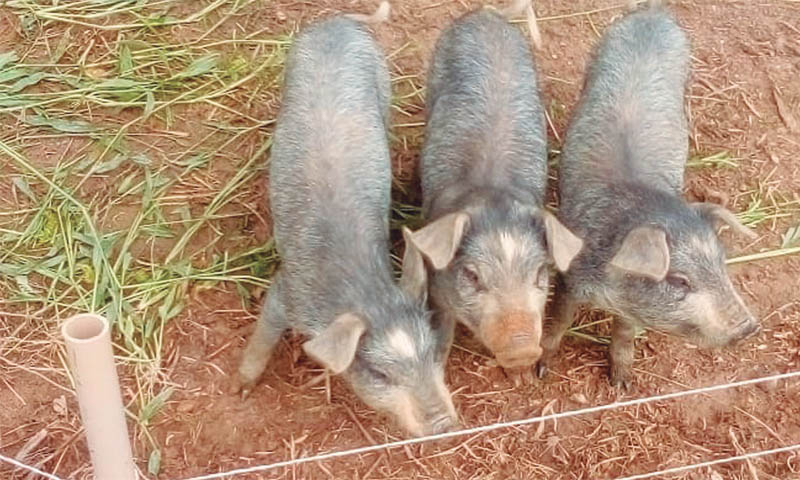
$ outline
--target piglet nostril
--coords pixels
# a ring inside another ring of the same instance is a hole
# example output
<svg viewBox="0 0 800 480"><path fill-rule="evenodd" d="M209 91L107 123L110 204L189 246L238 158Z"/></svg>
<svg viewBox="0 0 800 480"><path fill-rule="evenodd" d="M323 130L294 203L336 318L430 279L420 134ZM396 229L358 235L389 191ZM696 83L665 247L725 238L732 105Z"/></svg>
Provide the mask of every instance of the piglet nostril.
<svg viewBox="0 0 800 480"><path fill-rule="evenodd" d="M528 332L515 332L510 335L510 343L514 345L525 345L530 343L533 339L533 334Z"/></svg>
<svg viewBox="0 0 800 480"><path fill-rule="evenodd" d="M756 335L761 331L761 327L758 322L753 319L746 319L746 320L737 325L734 329L735 335L730 342L733 344L737 344Z"/></svg>
<svg viewBox="0 0 800 480"><path fill-rule="evenodd" d="M500 352L496 353L496 358L499 365L505 369L528 366L532 366L542 356L542 349L537 345L533 345L525 348L516 349L511 351Z"/></svg>

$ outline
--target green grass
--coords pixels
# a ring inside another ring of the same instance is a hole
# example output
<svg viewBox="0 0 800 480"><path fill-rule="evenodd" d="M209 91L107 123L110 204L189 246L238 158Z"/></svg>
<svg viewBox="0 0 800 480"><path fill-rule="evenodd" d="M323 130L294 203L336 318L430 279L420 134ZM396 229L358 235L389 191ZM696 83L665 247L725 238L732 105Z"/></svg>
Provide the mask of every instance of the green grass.
<svg viewBox="0 0 800 480"><path fill-rule="evenodd" d="M748 199L746 208L737 214L738 219L745 225L749 227L753 227L765 222L771 222L773 227L776 220L783 218L790 217L800 214L800 200L778 191L771 190L762 185L758 189L754 189L747 193Z"/></svg>
<svg viewBox="0 0 800 480"><path fill-rule="evenodd" d="M789 227L786 232L782 236L782 241L781 248L789 248L795 246L800 246L800 222L795 227Z"/></svg>
<svg viewBox="0 0 800 480"><path fill-rule="evenodd" d="M687 168L704 168L708 167L713 168L735 168L739 166L739 159L731 156L729 152L725 151L721 151L710 155L698 154L690 158L687 162Z"/></svg>
<svg viewBox="0 0 800 480"><path fill-rule="evenodd" d="M422 208L418 206L397 201L392 202L392 214L390 220L390 228L393 230L400 230L403 225L413 230L421 228L424 224L424 220L422 214Z"/></svg>
<svg viewBox="0 0 800 480"><path fill-rule="evenodd" d="M425 102L425 89L422 79L417 75L406 75L401 72L394 72L392 79L392 91L391 108L396 117L389 135L393 147L401 149L406 152L418 151L422 145L424 136L425 119L423 115ZM411 54L408 51L410 44L406 44L388 55L390 59L404 54ZM401 191L405 191L405 185L396 185Z"/></svg>
<svg viewBox="0 0 800 480"><path fill-rule="evenodd" d="M91 311L106 315L121 335L119 347L126 362L136 366L140 376L138 397L142 406L148 405L164 391L155 372L161 363L165 324L184 310L189 286L208 287L224 282L235 286L245 306L250 307L251 287L265 287L279 260L271 242L266 245L215 257L204 267L194 266L190 258L177 254L168 262L157 262L134 257L130 250L132 243L142 238L157 236L169 225L159 216L149 220L160 195L166 195L167 186L162 186L149 202L142 202L142 209L130 229L104 232L99 229L94 216L100 205L80 201L69 188L41 172L17 152L0 141L0 152L10 157L23 169L49 187L47 194L36 202L37 208L33 211L27 209L11 220L16 227L4 228L1 241L0 276L3 289L11 294L6 300L7 305L29 305L41 312L50 312L62 318L74 312ZM218 194L202 215L188 220L191 226L179 237L180 241L187 239L203 225L216 220L215 213L227 201L235 197L234 191L259 171L252 166L257 155L240 171L249 173L233 177ZM64 179L57 170L53 177Z"/></svg>
<svg viewBox="0 0 800 480"><path fill-rule="evenodd" d="M239 293L243 307L252 307L252 293L266 287L279 261L272 242L254 246L245 229L253 215L248 200L264 169L285 57L292 38L261 35L251 38L223 31L222 25L254 1L206 1L193 4L194 11L173 14L178 2L158 0L151 2L77 0L73 2L8 1L3 6L8 14L18 14L29 48L0 53L0 164L8 175L0 221L0 284L6 307L44 318L62 318L87 310L105 315L115 326L117 350L136 375L136 402L128 406L150 451L150 473L158 471L160 453L147 428L171 394L160 374L166 325L185 309L189 291L225 284ZM121 32L87 47L80 44L80 32L90 26L94 31ZM196 24L198 33L183 43L175 41L168 31L171 26ZM254 106L275 104L269 116L253 115ZM40 153L48 149L59 152L55 160L45 160ZM130 213L123 225L113 226L123 210ZM218 112L214 121L203 118L203 112Z"/></svg>
<svg viewBox="0 0 800 480"><path fill-rule="evenodd" d="M88 27L102 31L112 31L146 29L147 30L176 25L193 23L202 19L230 2L225 0L217 0L206 2L195 11L181 18L172 16L169 11L175 4L174 0L158 0L146 2L137 2L129 0L106 0L102 1L82 0L61 3L57 2L48 5L41 2L26 0L7 0L3 5L17 11L21 17L23 30L30 35L34 34L37 28L55 23ZM246 5L254 3L253 1L235 1L233 11L237 11Z"/></svg>
<svg viewBox="0 0 800 480"><path fill-rule="evenodd" d="M598 320L580 323L571 327L567 330L567 335L573 336L580 339L604 345L610 344L610 336L604 335L597 332L598 327L613 321L613 317L605 317Z"/></svg>

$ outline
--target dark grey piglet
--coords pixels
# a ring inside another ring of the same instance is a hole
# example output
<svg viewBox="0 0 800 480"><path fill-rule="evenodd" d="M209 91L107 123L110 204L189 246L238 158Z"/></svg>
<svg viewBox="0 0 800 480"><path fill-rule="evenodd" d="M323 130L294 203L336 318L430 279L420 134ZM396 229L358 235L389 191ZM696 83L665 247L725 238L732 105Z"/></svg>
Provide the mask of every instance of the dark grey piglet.
<svg viewBox="0 0 800 480"><path fill-rule="evenodd" d="M499 364L506 368L533 366L541 353L540 340L543 311L548 293L550 266L565 272L583 243L543 207L547 178L547 155L545 122L530 47L519 30L508 23L505 14L483 8L461 17L443 33L437 44L428 77L426 138L421 159L424 211L429 223L417 232L405 231L406 243L403 281L412 289L428 292L442 324L450 327L457 321L462 321L495 356ZM529 2L516 2L516 8L525 8Z"/></svg>
<svg viewBox="0 0 800 480"><path fill-rule="evenodd" d="M422 294L402 289L394 283L388 249L391 170L387 137L390 86L384 56L364 26L357 19L340 16L323 21L304 30L297 38L287 60L282 106L274 135L270 167L270 193L275 239L282 262L269 291L263 313L245 350L239 372L241 387L245 395L256 385L280 336L289 327L311 338L302 346L307 354L334 373L342 375L365 403L394 417L413 436L445 431L457 426L457 417L444 378L445 332L434 327Z"/></svg>
<svg viewBox="0 0 800 480"><path fill-rule="evenodd" d="M732 213L717 205L702 203L690 204L681 199L684 171L688 149L688 132L683 100L689 65L689 44L685 35L669 13L653 4L612 24L597 47L577 110L567 133L560 174L560 219L586 243L557 288L553 323L548 326L542 344L544 352L538 368L543 376L576 312L581 305L603 309L617 315L613 325L610 351L611 383L629 388L633 356L633 338L637 327L645 327L681 336L704 346L728 345L755 332L759 326L733 287L725 267L725 252L714 230L720 221L749 236L754 234L740 224Z"/></svg>

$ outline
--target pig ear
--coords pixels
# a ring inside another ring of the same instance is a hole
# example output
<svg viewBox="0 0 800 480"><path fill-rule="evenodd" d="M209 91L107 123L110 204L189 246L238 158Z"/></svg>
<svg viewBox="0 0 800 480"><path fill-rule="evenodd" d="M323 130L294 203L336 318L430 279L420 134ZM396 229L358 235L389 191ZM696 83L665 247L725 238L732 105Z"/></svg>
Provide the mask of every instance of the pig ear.
<svg viewBox="0 0 800 480"><path fill-rule="evenodd" d="M459 212L446 215L440 218L415 232L403 227L403 234L405 242L405 253L403 259L401 286L415 298L421 299L425 298L427 287L427 274L424 259L428 260L433 268L437 270L443 269L450 263L459 247L464 233L469 223L469 216L465 213Z"/></svg>
<svg viewBox="0 0 800 480"><path fill-rule="evenodd" d="M580 251L583 245L583 241L575 235L561 223L557 219L551 212L544 211L544 218L545 232L549 254L554 261L556 266L559 271L563 272L567 271L571 262Z"/></svg>
<svg viewBox="0 0 800 480"><path fill-rule="evenodd" d="M346 313L339 316L324 330L312 339L303 344L303 348L307 355L327 368L336 375L345 371L353 361L359 341L366 329L366 323L358 316L351 313Z"/></svg>
<svg viewBox="0 0 800 480"><path fill-rule="evenodd" d="M619 250L609 263L613 266L634 274L642 275L657 281L663 280L668 272L670 261L670 257L665 232L660 229L649 227L637 227L626 236Z"/></svg>
<svg viewBox="0 0 800 480"><path fill-rule="evenodd" d="M423 304L427 296L427 273L422 255L412 242L412 232L405 225L402 229L405 245L405 250L402 262L402 275L400 281L401 288L414 298L420 300Z"/></svg>
<svg viewBox="0 0 800 480"><path fill-rule="evenodd" d="M716 204L704 202L690 204L690 205L703 215L710 218L715 223L723 222L732 228L732 230L753 240L759 237L754 231L740 223L734 214L725 208Z"/></svg>

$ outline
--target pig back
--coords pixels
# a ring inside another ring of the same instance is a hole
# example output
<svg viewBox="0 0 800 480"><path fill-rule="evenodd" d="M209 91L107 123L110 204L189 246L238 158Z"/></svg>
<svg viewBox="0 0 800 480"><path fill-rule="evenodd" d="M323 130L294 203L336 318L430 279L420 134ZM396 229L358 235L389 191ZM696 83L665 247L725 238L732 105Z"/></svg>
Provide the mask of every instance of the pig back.
<svg viewBox="0 0 800 480"><path fill-rule="evenodd" d="M684 106L684 90L688 74L689 46L686 36L670 15L659 7L628 15L611 26L594 53L594 59L588 70L582 96L568 131L560 169L560 188L562 216L567 218L578 215L575 209L595 202L604 185L628 182L640 184L677 195L681 193L688 148L688 132Z"/></svg>
<svg viewBox="0 0 800 480"><path fill-rule="evenodd" d="M312 275L329 262L356 267L379 246L385 251L388 229L391 170L386 134L389 94L389 79L382 53L366 29L356 21L340 17L310 27L298 37L287 60L282 106L274 136L270 164L270 196L276 242L289 275Z"/></svg>
<svg viewBox="0 0 800 480"><path fill-rule="evenodd" d="M421 161L423 190L427 211L439 197L454 197L446 192L455 188L485 188L509 191L529 204L538 205L542 203L546 182L546 137L543 112L530 48L519 30L498 14L484 9L465 15L443 33L437 44L428 77L427 109L428 121ZM447 210L447 206L440 205L435 208Z"/></svg>

